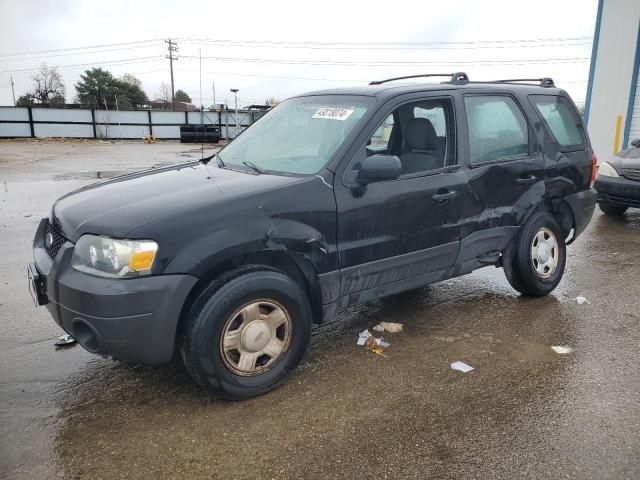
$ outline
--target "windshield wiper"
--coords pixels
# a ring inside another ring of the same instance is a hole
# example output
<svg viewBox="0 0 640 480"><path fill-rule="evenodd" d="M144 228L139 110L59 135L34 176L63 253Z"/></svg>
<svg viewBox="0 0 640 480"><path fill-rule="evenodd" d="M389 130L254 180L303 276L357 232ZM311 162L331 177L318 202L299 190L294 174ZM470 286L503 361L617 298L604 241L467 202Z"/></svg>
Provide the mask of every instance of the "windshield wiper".
<svg viewBox="0 0 640 480"><path fill-rule="evenodd" d="M209 163L211 159L215 158L219 167L223 168L227 167L223 161L219 156L217 152L216 152L211 155L200 159L200 162L207 164Z"/></svg>
<svg viewBox="0 0 640 480"><path fill-rule="evenodd" d="M214 154L215 159L216 158L218 162L218 166L221 168L226 168L226 164L225 163L222 159L218 154L217 152L215 153Z"/></svg>
<svg viewBox="0 0 640 480"><path fill-rule="evenodd" d="M243 161L242 164L252 169L259 174L264 174L265 172L252 162L250 161Z"/></svg>

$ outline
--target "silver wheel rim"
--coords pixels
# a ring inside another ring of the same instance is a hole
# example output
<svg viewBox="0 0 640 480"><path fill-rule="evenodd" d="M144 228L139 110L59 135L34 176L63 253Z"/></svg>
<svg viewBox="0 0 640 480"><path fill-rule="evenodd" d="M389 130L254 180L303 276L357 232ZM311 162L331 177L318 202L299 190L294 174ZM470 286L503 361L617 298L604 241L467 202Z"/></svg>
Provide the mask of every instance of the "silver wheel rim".
<svg viewBox="0 0 640 480"><path fill-rule="evenodd" d="M292 331L292 323L287 311L282 305L273 300L259 299L246 304L239 308L227 319L220 338L220 352L226 367L236 374L244 376L253 376L261 374L270 369L279 360L289 347Z"/></svg>
<svg viewBox="0 0 640 480"><path fill-rule="evenodd" d="M535 234L531 244L531 260L532 266L537 275L542 278L549 278L555 271L559 262L560 248L556 236L550 229L543 227Z"/></svg>

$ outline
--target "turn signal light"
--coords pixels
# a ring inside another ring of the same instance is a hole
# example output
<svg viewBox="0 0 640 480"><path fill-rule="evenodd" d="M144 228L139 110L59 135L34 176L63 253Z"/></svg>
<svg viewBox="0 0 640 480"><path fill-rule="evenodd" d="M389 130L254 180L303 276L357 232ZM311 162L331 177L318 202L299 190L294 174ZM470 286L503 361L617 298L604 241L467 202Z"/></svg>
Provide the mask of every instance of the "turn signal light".
<svg viewBox="0 0 640 480"><path fill-rule="evenodd" d="M136 251L132 254L129 265L129 270L133 272L143 270L147 270L151 268L155 255L155 251Z"/></svg>

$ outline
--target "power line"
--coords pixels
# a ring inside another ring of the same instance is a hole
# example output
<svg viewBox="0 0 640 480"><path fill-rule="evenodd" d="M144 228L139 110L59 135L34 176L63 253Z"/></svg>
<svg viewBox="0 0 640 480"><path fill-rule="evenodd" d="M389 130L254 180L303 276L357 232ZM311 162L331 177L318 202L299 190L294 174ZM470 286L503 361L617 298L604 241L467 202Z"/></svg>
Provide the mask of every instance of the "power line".
<svg viewBox="0 0 640 480"><path fill-rule="evenodd" d="M542 47L573 46L588 45L593 37L589 36L579 37L554 37L531 39L484 40L472 41L445 41L411 42L338 42L303 41L244 40L193 38L183 38L177 39L189 43L198 43L222 46L242 46L280 48L313 48L326 47L350 49L359 49L365 47L382 47L386 48L407 47L434 48L440 46L467 46L471 48L504 48L497 45L509 45L533 47L538 46ZM80 54L82 50L91 50L114 47L122 47L126 46L138 48L150 43L161 42L161 38L103 44L89 45L84 46L0 54L0 58L19 57L42 54L55 54L61 52L71 52L63 55ZM103 52L115 51L120 49L103 50ZM551 42L555 45L545 45ZM89 53L103 53L101 52L85 52Z"/></svg>
<svg viewBox="0 0 640 480"><path fill-rule="evenodd" d="M207 60L212 60L226 62L239 62L281 64L314 65L349 66L418 66L439 65L437 66L450 65L466 66L475 65L515 65L538 64L575 63L588 61L589 57L550 58L536 59L481 60L440 62L442 61L348 61L326 60L287 59L265 58L220 57L212 56L201 57ZM181 58L190 59L194 59L199 57L186 55Z"/></svg>
<svg viewBox="0 0 640 480"><path fill-rule="evenodd" d="M352 45L315 45L291 44L248 43L248 41L228 42L215 41L215 40L208 41L204 39L181 40L181 42L190 45L243 48L297 49L314 50L357 50L364 51L387 50L461 50L494 49L535 48L584 47L592 45L590 41L577 42L518 44L496 44L456 45L452 44L448 45L437 44L429 45L376 45L372 44Z"/></svg>
<svg viewBox="0 0 640 480"><path fill-rule="evenodd" d="M111 47L129 45L138 45L146 43L155 42L159 42L163 39L150 39L148 40L144 40L128 42L123 42L88 46L64 48L56 49L42 50L26 52L14 53L0 54L0 58L38 54L52 53L68 51L81 50Z"/></svg>
<svg viewBox="0 0 640 480"><path fill-rule="evenodd" d="M11 58L3 60L1 58L0 61L25 61L42 59L46 59L54 57L69 56L84 55L93 54L97 54L129 50L134 49L154 48L158 48L159 45L152 44L150 45L142 45L122 47L107 49L76 52L71 52L55 54L51 54L27 57L23 58Z"/></svg>
<svg viewBox="0 0 640 480"><path fill-rule="evenodd" d="M512 39L490 40L464 41L435 41L413 42L383 42L361 41L329 41L285 41L263 40L204 39L190 38L180 38L179 40L184 42L193 41L207 42L219 44L237 44L281 46L292 45L304 47L311 46L422 46L445 45L463 45L504 44L517 44L582 41L590 41L594 37L588 36L580 36L578 37L555 37L528 39Z"/></svg>
<svg viewBox="0 0 640 480"><path fill-rule="evenodd" d="M128 65L162 60L163 56L149 56L147 57L140 57L122 60L118 60L97 62L55 66L54 68L61 70L85 67L90 66L107 66ZM30 68L0 71L0 74L7 74L27 72L39 71L41 67L37 67L33 68Z"/></svg>
<svg viewBox="0 0 640 480"><path fill-rule="evenodd" d="M231 76L244 77L270 78L277 79L296 80L309 81L319 81L338 82L345 83L370 82L372 78L364 79L357 79L353 78L349 79L324 78L320 77L309 77L287 76L243 73L223 71L204 71L202 73L213 75ZM556 80L556 84L574 84L587 83L587 80L572 80L568 81ZM185 70L181 69L180 72L197 72L194 70Z"/></svg>
<svg viewBox="0 0 640 480"><path fill-rule="evenodd" d="M213 75L234 76L241 77L246 76L246 77L269 78L277 79L298 80L322 81L337 82L368 82L372 80L368 79L342 79L315 77L306 77L290 76L274 75L254 74L223 71L206 71L204 69L202 73ZM196 70L180 69L179 72L186 72L193 73L197 72Z"/></svg>

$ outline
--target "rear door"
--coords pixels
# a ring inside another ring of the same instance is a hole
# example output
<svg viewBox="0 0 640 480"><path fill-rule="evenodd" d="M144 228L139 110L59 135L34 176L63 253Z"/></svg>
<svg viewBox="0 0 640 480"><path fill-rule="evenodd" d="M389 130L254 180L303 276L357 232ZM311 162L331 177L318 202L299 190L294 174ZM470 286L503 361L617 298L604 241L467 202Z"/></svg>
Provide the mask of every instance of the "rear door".
<svg viewBox="0 0 640 480"><path fill-rule="evenodd" d="M545 178L544 161L540 155L535 134L521 105L515 97L508 93L469 93L462 96L465 117L469 197L465 198L461 229L462 244L458 264L502 250L513 236L522 220L531 209L541 201L545 191Z"/></svg>

